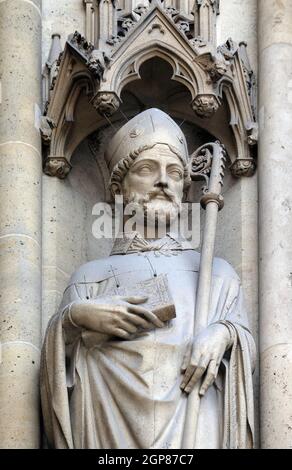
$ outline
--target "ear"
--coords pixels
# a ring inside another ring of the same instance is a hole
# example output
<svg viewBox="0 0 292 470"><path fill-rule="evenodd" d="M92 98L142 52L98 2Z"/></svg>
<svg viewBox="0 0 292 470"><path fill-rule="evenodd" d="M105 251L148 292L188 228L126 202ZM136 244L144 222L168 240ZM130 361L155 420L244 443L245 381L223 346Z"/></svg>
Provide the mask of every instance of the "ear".
<svg viewBox="0 0 292 470"><path fill-rule="evenodd" d="M122 187L121 183L114 181L116 182L111 183L110 188L110 190L113 196L122 194Z"/></svg>

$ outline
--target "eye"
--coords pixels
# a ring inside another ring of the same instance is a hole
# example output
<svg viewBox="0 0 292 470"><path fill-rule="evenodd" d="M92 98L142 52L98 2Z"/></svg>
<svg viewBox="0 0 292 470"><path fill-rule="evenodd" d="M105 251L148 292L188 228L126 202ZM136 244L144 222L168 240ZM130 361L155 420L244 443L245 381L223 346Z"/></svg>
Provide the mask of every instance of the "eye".
<svg viewBox="0 0 292 470"><path fill-rule="evenodd" d="M183 172L178 168L171 168L167 170L170 177L177 181L180 181L183 177Z"/></svg>
<svg viewBox="0 0 292 470"><path fill-rule="evenodd" d="M153 169L151 165L149 164L142 164L144 165L137 166L137 167L133 169L134 173L138 174L139 175L147 175L153 172Z"/></svg>

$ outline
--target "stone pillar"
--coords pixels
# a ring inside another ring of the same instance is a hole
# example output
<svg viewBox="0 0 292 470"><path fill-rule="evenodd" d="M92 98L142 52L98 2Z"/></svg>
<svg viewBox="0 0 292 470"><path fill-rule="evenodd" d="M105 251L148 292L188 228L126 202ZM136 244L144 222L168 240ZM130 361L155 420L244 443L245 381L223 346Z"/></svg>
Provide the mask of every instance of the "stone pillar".
<svg viewBox="0 0 292 470"><path fill-rule="evenodd" d="M292 448L292 156L291 139L292 127L292 0L259 0L259 102L260 126L259 165L259 208L260 290L259 294L260 308L260 343L261 389L260 401L261 413L261 447L266 448Z"/></svg>
<svg viewBox="0 0 292 470"><path fill-rule="evenodd" d="M42 170L40 136L37 120L41 99L41 0L0 0L0 68L1 90L0 115L0 333L1 348L0 367L0 448L37 448L40 440L38 376L40 352L41 302L41 186Z"/></svg>
<svg viewBox="0 0 292 470"><path fill-rule="evenodd" d="M93 1L91 0L84 0L86 12L85 13L85 35L86 39L92 43L94 43L94 22L93 5Z"/></svg>

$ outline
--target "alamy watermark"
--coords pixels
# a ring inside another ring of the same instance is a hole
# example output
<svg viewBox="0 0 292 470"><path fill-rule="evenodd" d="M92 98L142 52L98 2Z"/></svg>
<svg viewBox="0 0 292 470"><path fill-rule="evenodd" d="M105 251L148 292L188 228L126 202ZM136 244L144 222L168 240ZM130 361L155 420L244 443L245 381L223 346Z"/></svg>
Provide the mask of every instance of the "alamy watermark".
<svg viewBox="0 0 292 470"><path fill-rule="evenodd" d="M105 238L110 239L123 238L123 233L135 231L142 227L146 238L162 238L169 232L178 238L188 241L193 249L199 248L200 242L200 204L196 203L182 203L176 207L173 205L168 207L164 204L159 204L155 207L136 203L125 203L123 196L116 196L113 204L101 202L95 204L92 210L92 215L96 217L92 225L92 234L97 239Z"/></svg>

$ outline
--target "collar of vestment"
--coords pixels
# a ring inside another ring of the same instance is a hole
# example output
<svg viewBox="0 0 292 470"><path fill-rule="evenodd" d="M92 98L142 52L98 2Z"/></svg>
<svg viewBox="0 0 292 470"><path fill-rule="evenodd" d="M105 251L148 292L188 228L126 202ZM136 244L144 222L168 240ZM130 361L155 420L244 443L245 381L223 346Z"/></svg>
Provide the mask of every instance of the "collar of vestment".
<svg viewBox="0 0 292 470"><path fill-rule="evenodd" d="M151 251L163 253L187 250L193 249L190 243L185 239L181 237L176 234L170 232L166 234L163 238L154 240L150 239L144 239L140 233L136 231L129 232L124 232L119 234L115 240L114 245L110 254L111 255L130 254L140 252L149 252Z"/></svg>

